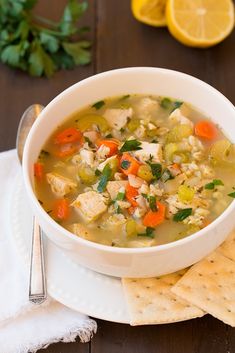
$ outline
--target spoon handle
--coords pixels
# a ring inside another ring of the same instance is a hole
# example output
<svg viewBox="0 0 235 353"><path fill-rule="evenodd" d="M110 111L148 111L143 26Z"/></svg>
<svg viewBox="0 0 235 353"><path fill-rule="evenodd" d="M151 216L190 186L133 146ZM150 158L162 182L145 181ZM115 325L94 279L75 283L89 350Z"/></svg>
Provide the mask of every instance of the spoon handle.
<svg viewBox="0 0 235 353"><path fill-rule="evenodd" d="M44 258L43 246L42 231L37 221L34 216L33 221L32 247L31 250L30 273L29 288L29 301L30 301L36 304L40 304L44 302L47 296L46 289L45 273Z"/></svg>

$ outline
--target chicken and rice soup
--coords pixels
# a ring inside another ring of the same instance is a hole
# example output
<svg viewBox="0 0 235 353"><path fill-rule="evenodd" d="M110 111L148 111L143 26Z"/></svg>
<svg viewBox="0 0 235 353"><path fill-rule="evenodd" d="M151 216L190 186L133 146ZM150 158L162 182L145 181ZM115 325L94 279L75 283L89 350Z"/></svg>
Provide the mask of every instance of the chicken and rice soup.
<svg viewBox="0 0 235 353"><path fill-rule="evenodd" d="M59 126L43 147L34 168L36 194L40 203L45 210L56 222L76 235L91 241L111 246L124 247L147 247L175 241L191 234L205 227L222 213L235 197L234 179L235 175L235 151L233 145L213 122L186 103L163 97L138 95L127 95L99 101L67 118L63 124Z"/></svg>

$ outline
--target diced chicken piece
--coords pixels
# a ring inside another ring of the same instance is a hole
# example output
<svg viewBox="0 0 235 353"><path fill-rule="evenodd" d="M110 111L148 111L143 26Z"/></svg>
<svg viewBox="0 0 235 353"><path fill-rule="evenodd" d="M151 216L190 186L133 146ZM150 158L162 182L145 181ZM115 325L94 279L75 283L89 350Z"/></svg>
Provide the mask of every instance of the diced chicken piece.
<svg viewBox="0 0 235 353"><path fill-rule="evenodd" d="M132 187L139 188L144 184L146 184L146 183L143 179L132 174L130 174L129 173L128 178L129 183Z"/></svg>
<svg viewBox="0 0 235 353"><path fill-rule="evenodd" d="M189 125L193 128L193 122L183 115L180 109L178 108L176 109L170 114L169 119L171 122L176 123L182 124Z"/></svg>
<svg viewBox="0 0 235 353"><path fill-rule="evenodd" d="M144 162L150 159L151 158L153 163L154 162L161 163L162 159L162 146L158 143L141 142L141 146L139 146L143 149L135 151L134 154L141 162Z"/></svg>
<svg viewBox="0 0 235 353"><path fill-rule="evenodd" d="M85 225L78 223L74 223L76 224L72 224L69 229L71 232L80 237L86 239L90 239L90 235L91 236L89 231Z"/></svg>
<svg viewBox="0 0 235 353"><path fill-rule="evenodd" d="M105 166L109 163L116 158L116 156L112 156L108 158L107 158L104 162L100 163L98 167L97 168L98 170L102 172Z"/></svg>
<svg viewBox="0 0 235 353"><path fill-rule="evenodd" d="M76 208L87 221L90 222L96 220L100 216L107 210L107 206L105 202L105 199L102 194L97 193L99 192L93 191L89 191L79 195L76 200L72 203L72 206Z"/></svg>
<svg viewBox="0 0 235 353"><path fill-rule="evenodd" d="M134 212L133 215L134 218L139 219L143 217L145 215L146 211L145 209L138 207L137 207Z"/></svg>
<svg viewBox="0 0 235 353"><path fill-rule="evenodd" d="M122 128L127 124L128 118L131 118L133 114L133 109L131 108L127 109L107 109L104 114L104 116L111 127L114 129L120 130Z"/></svg>
<svg viewBox="0 0 235 353"><path fill-rule="evenodd" d="M92 151L84 149L81 149L80 151L81 161L86 163L88 165L92 167L94 166L94 153Z"/></svg>
<svg viewBox="0 0 235 353"><path fill-rule="evenodd" d="M136 137L139 139L144 138L146 135L146 128L142 125L140 125L135 131L135 133L134 131Z"/></svg>
<svg viewBox="0 0 235 353"><path fill-rule="evenodd" d="M126 223L126 219L123 214L115 214L111 216L104 222L103 226L105 227L109 227L111 228L120 226Z"/></svg>
<svg viewBox="0 0 235 353"><path fill-rule="evenodd" d="M52 173L48 173L46 174L47 182L50 184L52 192L57 196L59 197L63 197L76 189L77 185L77 184L70 179L53 172Z"/></svg>
<svg viewBox="0 0 235 353"><path fill-rule="evenodd" d="M140 99L135 109L137 114L139 115L141 119L148 117L148 116L151 117L151 114L156 112L159 108L159 103L155 100L148 97L143 97L145 98Z"/></svg>
<svg viewBox="0 0 235 353"><path fill-rule="evenodd" d="M117 201L117 205L122 209L129 209L127 208L131 207L131 205L128 201L124 201L121 200Z"/></svg>
<svg viewBox="0 0 235 353"><path fill-rule="evenodd" d="M128 181L124 181L125 180L121 181L109 181L107 184L107 190L110 195L110 196L112 200L116 199L117 195L119 191L122 187L126 188Z"/></svg>
<svg viewBox="0 0 235 353"><path fill-rule="evenodd" d="M103 160L107 158L107 157L110 152L110 148L104 145L101 145L98 149L96 153L96 155L99 160Z"/></svg>
<svg viewBox="0 0 235 353"><path fill-rule="evenodd" d="M98 132L94 131L87 131L83 133L84 137L87 137L94 145L97 140L98 140L99 136Z"/></svg>

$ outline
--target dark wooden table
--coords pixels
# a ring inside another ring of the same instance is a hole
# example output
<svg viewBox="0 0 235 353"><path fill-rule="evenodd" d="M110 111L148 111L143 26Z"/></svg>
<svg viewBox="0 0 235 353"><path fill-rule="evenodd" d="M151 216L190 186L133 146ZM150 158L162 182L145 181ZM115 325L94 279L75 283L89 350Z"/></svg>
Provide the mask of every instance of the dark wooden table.
<svg viewBox="0 0 235 353"><path fill-rule="evenodd" d="M153 66L179 70L195 76L209 83L221 91L235 104L235 31L229 38L219 45L211 49L204 50L192 49L182 46L169 35L167 29L157 29L143 25L134 20L131 14L129 0L89 0L89 9L83 21L91 26L90 38L93 42L93 59L91 65L70 71L62 71L58 73L50 80L45 79L31 78L25 74L0 65L0 150L10 149L14 147L17 127L22 113L30 104L38 102L45 105L60 92L72 84L95 73L117 68L131 66ZM74 343L68 344L56 343L40 353L89 353L133 353L137 352L160 353L235 353L235 330L208 315L203 318L180 323L156 326L132 327L98 320L98 332L89 344ZM40 0L37 12L56 19L61 13L65 0L50 0L50 4L45 0Z"/></svg>

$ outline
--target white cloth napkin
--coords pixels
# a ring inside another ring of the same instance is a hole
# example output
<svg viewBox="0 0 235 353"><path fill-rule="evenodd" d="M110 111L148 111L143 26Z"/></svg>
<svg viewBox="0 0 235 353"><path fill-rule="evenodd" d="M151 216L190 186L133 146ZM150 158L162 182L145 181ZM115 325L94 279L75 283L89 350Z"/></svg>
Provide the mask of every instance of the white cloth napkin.
<svg viewBox="0 0 235 353"><path fill-rule="evenodd" d="M28 298L28 285L29 273L23 264L12 239L10 223L10 210L11 196L16 178L20 172L20 167L15 150L0 153L0 183L1 187L0 198L0 283L0 353L17 353L36 352L38 349L47 347L49 344L61 341L64 342L73 342L78 336L83 343L89 341L92 336L96 331L96 322L90 319L86 316L70 309L55 301L50 298L43 305L39 306L29 303Z"/></svg>

